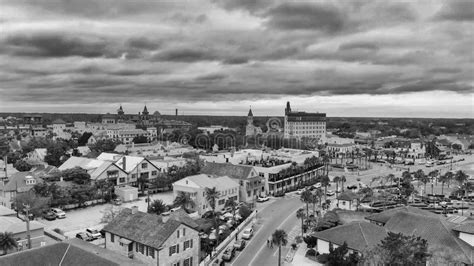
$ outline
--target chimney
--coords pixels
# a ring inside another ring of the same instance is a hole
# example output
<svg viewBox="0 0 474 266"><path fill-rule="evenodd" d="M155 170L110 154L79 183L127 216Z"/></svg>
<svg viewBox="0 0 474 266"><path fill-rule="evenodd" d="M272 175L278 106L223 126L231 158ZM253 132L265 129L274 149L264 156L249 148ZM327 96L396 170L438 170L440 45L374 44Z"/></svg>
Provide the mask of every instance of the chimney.
<svg viewBox="0 0 474 266"><path fill-rule="evenodd" d="M175 112L175 116L178 116L178 109L176 107Z"/></svg>
<svg viewBox="0 0 474 266"><path fill-rule="evenodd" d="M132 214L136 214L138 211L138 206L132 206L131 208L131 212Z"/></svg>
<svg viewBox="0 0 474 266"><path fill-rule="evenodd" d="M125 172L126 170L126 156L123 156L122 159L122 168Z"/></svg>

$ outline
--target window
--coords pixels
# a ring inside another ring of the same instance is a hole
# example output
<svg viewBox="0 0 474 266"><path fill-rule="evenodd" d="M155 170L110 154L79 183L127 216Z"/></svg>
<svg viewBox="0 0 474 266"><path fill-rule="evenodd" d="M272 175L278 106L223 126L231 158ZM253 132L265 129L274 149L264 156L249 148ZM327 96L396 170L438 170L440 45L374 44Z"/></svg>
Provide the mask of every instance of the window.
<svg viewBox="0 0 474 266"><path fill-rule="evenodd" d="M157 171L152 171L151 174L152 176L156 176L157 175Z"/></svg>
<svg viewBox="0 0 474 266"><path fill-rule="evenodd" d="M137 174L132 174L132 179L136 179L137 178Z"/></svg>
<svg viewBox="0 0 474 266"><path fill-rule="evenodd" d="M119 179L120 184L121 183L125 183L125 179L126 178L122 177L120 178Z"/></svg>
<svg viewBox="0 0 474 266"><path fill-rule="evenodd" d="M172 266L180 266L180 262L175 262L177 263L173 263Z"/></svg>
<svg viewBox="0 0 474 266"><path fill-rule="evenodd" d="M181 237L180 236L180 232L181 231L177 230L177 238Z"/></svg>
<svg viewBox="0 0 474 266"><path fill-rule="evenodd" d="M155 258L155 249L150 247L149 248L149 253L152 258Z"/></svg>
<svg viewBox="0 0 474 266"><path fill-rule="evenodd" d="M147 163L142 163L141 165L143 169L147 169Z"/></svg>
<svg viewBox="0 0 474 266"><path fill-rule="evenodd" d="M193 265L192 262L193 264L192 259L194 258L190 257L186 259L183 261L183 266L191 266Z"/></svg>
<svg viewBox="0 0 474 266"><path fill-rule="evenodd" d="M188 240L184 242L183 247L183 251L189 248L192 248L193 246L193 240L191 239L192 240Z"/></svg>
<svg viewBox="0 0 474 266"><path fill-rule="evenodd" d="M176 253L179 253L179 244L172 246L170 246L169 251L169 256L171 256Z"/></svg>
<svg viewBox="0 0 474 266"><path fill-rule="evenodd" d="M139 252L143 254L144 254L144 247L146 247L142 244L140 244L139 248Z"/></svg>
<svg viewBox="0 0 474 266"><path fill-rule="evenodd" d="M185 236L186 232L186 228L183 228L183 236Z"/></svg>
<svg viewBox="0 0 474 266"><path fill-rule="evenodd" d="M225 203L225 199L222 199L218 201L218 205L221 205Z"/></svg>
<svg viewBox="0 0 474 266"><path fill-rule="evenodd" d="M111 234L110 242L111 241L113 244L114 242L114 234Z"/></svg>

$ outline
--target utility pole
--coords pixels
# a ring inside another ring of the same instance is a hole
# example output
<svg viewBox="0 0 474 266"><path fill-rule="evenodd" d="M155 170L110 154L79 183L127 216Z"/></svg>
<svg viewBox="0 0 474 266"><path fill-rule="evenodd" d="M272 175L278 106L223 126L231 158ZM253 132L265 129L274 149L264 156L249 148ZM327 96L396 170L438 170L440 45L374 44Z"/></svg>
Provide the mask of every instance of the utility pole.
<svg viewBox="0 0 474 266"><path fill-rule="evenodd" d="M30 205L28 204L23 204L24 208L24 210L26 213L26 223L27 233L28 245L28 249L31 249L31 243L30 226L29 213L30 209Z"/></svg>

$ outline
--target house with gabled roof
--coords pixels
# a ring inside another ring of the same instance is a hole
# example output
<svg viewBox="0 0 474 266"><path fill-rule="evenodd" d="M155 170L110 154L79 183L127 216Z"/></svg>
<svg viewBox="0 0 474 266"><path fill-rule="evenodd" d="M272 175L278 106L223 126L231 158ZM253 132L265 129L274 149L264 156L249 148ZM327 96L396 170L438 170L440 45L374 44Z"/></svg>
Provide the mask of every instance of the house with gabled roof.
<svg viewBox="0 0 474 266"><path fill-rule="evenodd" d="M112 181L116 186L128 184L128 175L123 169L112 162L93 159L83 157L79 157L71 156L68 160L61 165L58 169L62 171L73 168L78 167L84 169L91 176L91 180L94 181L102 180L106 179Z"/></svg>
<svg viewBox="0 0 474 266"><path fill-rule="evenodd" d="M144 262L149 265L172 265L193 266L199 264L200 241L199 232L193 227L195 226L184 219L179 220L171 217L166 217L140 212L136 206L129 209L124 209L120 214L104 227L105 235L105 248L121 255L132 259L130 263L132 265L136 261Z"/></svg>
<svg viewBox="0 0 474 266"><path fill-rule="evenodd" d="M474 246L474 223L470 222L470 223L463 224L455 227L453 229L458 235L459 238L470 245L470 246Z"/></svg>
<svg viewBox="0 0 474 266"><path fill-rule="evenodd" d="M215 176L226 176L236 181L239 185L239 197L241 201L248 203L254 203L256 199L260 194L264 194L264 186L265 184L264 177L261 177L254 167L245 165L237 165L226 163L217 163L209 162L199 171L204 174Z"/></svg>
<svg viewBox="0 0 474 266"><path fill-rule="evenodd" d="M44 182L41 178L36 177L30 172L18 172L11 175L7 178L9 179L4 179L0 181L0 204L9 208L12 208L12 204L16 196L22 193L28 192L30 190L38 183Z"/></svg>
<svg viewBox="0 0 474 266"><path fill-rule="evenodd" d="M350 252L356 252L360 254L366 250L371 249L381 242L380 241L386 237L387 233L384 228L364 221L359 221L342 225L311 234L317 238L317 251L321 254L328 254L331 247L334 249L342 245L346 241L349 251Z"/></svg>
<svg viewBox="0 0 474 266"><path fill-rule="evenodd" d="M346 190L338 195L337 198L337 204L339 208L347 210L355 210L357 207L360 196L357 194L349 190Z"/></svg>
<svg viewBox="0 0 474 266"><path fill-rule="evenodd" d="M197 211L199 216L212 209L209 203L206 199L206 188L215 188L219 193L219 197L216 201L216 211L220 211L224 209L225 203L228 199L232 199L236 202L239 202L239 184L229 177L225 176L212 176L204 174L199 174L197 175L189 176L173 183L173 193L175 198L181 193L187 193L194 202L194 206L187 206L188 210Z"/></svg>

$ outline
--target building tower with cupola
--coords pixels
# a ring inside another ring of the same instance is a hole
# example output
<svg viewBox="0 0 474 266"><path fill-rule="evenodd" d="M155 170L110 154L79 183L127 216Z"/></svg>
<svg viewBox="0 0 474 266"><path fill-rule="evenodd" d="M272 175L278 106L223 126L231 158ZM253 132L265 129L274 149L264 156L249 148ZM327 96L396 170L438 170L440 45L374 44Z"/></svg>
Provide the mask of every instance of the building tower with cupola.
<svg viewBox="0 0 474 266"><path fill-rule="evenodd" d="M322 144L326 139L326 113L311 113L296 111L292 111L289 102L287 102L285 110L284 129L284 138L301 138L318 139Z"/></svg>

